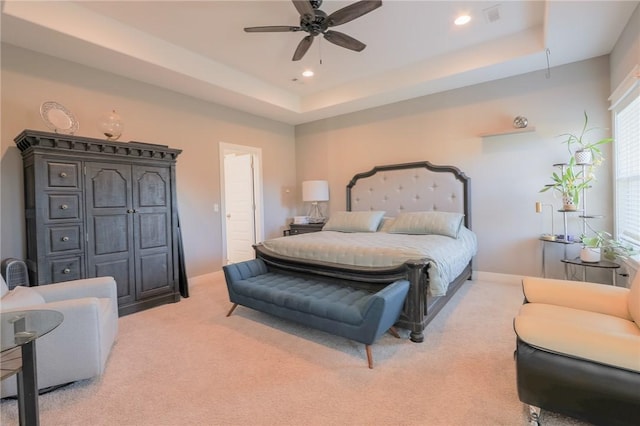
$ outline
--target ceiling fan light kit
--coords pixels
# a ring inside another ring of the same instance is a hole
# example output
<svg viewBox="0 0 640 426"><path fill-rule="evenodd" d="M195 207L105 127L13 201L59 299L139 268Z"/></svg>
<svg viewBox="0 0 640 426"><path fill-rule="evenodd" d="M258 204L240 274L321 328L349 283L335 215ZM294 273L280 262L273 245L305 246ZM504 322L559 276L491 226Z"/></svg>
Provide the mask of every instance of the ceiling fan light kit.
<svg viewBox="0 0 640 426"><path fill-rule="evenodd" d="M329 29L329 28L347 23L382 6L382 0L364 0L353 3L338 10L328 15L318 8L322 5L322 0L291 0L300 15L300 26L270 26L248 27L244 28L244 32L294 32L303 31L309 34L302 39L295 50L292 60L297 61L302 59L312 44L315 37L321 34L327 41L347 49L359 52L366 48L365 44L346 34Z"/></svg>

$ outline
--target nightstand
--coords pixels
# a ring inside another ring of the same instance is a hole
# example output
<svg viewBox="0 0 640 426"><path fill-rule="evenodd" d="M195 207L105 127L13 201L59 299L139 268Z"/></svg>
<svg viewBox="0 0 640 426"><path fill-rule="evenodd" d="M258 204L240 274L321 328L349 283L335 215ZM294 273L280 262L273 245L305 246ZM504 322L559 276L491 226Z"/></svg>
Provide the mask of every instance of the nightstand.
<svg viewBox="0 0 640 426"><path fill-rule="evenodd" d="M321 231L325 223L301 224L294 224L292 223L289 230L284 231L285 236L291 235L295 235L309 233Z"/></svg>

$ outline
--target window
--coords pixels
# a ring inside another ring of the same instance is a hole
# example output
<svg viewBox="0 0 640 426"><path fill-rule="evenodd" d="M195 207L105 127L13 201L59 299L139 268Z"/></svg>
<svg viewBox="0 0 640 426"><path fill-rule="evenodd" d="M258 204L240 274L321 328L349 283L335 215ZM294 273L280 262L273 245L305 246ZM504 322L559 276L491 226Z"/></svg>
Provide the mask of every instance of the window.
<svg viewBox="0 0 640 426"><path fill-rule="evenodd" d="M640 67L637 66L611 97L612 105L614 129L615 201L615 233L617 238L640 249L640 79Z"/></svg>

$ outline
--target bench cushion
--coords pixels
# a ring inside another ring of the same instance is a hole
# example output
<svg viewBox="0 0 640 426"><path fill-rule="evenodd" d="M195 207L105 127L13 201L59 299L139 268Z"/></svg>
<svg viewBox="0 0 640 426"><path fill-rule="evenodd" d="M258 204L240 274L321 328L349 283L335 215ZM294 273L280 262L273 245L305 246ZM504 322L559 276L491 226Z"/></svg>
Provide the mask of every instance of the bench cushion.
<svg viewBox="0 0 640 426"><path fill-rule="evenodd" d="M268 272L263 274L234 282L233 286L235 291L239 294L290 309L349 324L358 325L362 322L372 294L365 291L298 276Z"/></svg>

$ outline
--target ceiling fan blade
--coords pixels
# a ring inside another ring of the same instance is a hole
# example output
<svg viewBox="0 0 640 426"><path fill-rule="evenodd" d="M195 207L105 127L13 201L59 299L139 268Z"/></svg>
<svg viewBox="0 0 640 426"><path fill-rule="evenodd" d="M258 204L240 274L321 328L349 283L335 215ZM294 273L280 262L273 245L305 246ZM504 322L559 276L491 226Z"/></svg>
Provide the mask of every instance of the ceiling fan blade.
<svg viewBox="0 0 640 426"><path fill-rule="evenodd" d="M351 50L361 52L366 46L366 45L352 37L340 32L329 30L324 33L325 39L332 43L337 45Z"/></svg>
<svg viewBox="0 0 640 426"><path fill-rule="evenodd" d="M301 16L307 15L309 19L313 18L315 16L315 12L309 0L292 0L293 3L298 12Z"/></svg>
<svg viewBox="0 0 640 426"><path fill-rule="evenodd" d="M297 26L259 26L257 27L245 27L244 30L246 32L293 32L303 30Z"/></svg>
<svg viewBox="0 0 640 426"><path fill-rule="evenodd" d="M333 26L337 26L351 21L380 7L382 4L382 0L362 0L347 6L334 12L328 16L329 27Z"/></svg>
<svg viewBox="0 0 640 426"><path fill-rule="evenodd" d="M301 59L306 53L310 47L313 41L314 37L310 35L304 37L298 45L293 56L292 61L297 61Z"/></svg>

